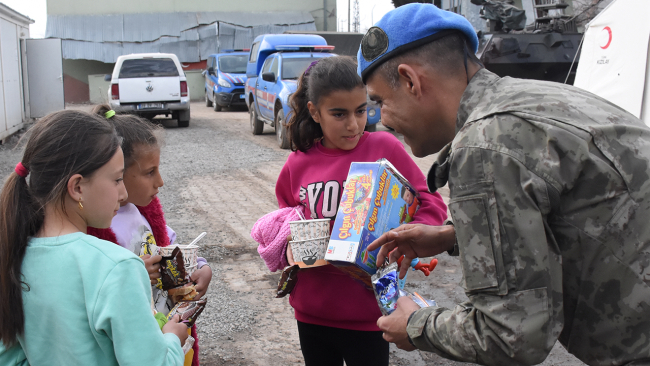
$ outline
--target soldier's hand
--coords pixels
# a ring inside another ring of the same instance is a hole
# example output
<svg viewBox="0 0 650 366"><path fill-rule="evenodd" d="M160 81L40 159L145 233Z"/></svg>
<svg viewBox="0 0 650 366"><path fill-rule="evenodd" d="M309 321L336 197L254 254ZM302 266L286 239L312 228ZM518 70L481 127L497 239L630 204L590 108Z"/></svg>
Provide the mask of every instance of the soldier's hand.
<svg viewBox="0 0 650 366"><path fill-rule="evenodd" d="M382 264L390 252L389 261L393 262L404 255L405 257L401 264L399 277L403 278L406 274L412 260L418 258L431 257L454 248L455 238L455 232L454 227L450 225L436 226L431 226L423 224L405 224L384 234L368 246L368 251L372 251L381 246L377 259L378 266Z"/></svg>
<svg viewBox="0 0 650 366"><path fill-rule="evenodd" d="M390 315L379 318L377 322L378 327L383 331L383 337L387 342L395 343L398 348L408 351L411 351L416 349L409 341L407 331L406 329L409 317L412 313L420 308L414 301L407 297L400 297L397 302L397 306L394 312Z"/></svg>

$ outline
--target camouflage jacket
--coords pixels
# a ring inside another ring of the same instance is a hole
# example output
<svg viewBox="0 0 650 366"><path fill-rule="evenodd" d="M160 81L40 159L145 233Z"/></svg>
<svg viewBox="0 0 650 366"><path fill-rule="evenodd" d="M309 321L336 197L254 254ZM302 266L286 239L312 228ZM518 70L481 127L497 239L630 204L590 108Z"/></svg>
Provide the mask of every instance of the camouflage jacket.
<svg viewBox="0 0 650 366"><path fill-rule="evenodd" d="M419 349L437 353L449 359L492 365L536 364L542 362L558 339L575 356L590 365L647 364L650 360L650 130L637 118L606 101L580 89L555 83L499 77L482 69L472 79L461 98L455 138L440 154L429 175L428 182L432 191L448 182L450 190L449 209L454 222L463 276L462 284L470 300L451 309L424 308L411 315L406 331Z"/></svg>

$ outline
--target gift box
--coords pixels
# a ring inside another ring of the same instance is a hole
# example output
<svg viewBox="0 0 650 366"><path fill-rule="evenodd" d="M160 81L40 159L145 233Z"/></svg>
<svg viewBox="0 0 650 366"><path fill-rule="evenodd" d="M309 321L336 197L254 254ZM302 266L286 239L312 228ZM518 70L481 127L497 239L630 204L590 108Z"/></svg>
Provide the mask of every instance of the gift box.
<svg viewBox="0 0 650 366"><path fill-rule="evenodd" d="M370 276L377 271L376 258L379 249L369 252L366 247L383 234L388 231L412 220L415 213L419 207L419 194L407 180L385 158L375 162L353 162L350 168L325 256L325 260L338 267L371 289Z"/></svg>

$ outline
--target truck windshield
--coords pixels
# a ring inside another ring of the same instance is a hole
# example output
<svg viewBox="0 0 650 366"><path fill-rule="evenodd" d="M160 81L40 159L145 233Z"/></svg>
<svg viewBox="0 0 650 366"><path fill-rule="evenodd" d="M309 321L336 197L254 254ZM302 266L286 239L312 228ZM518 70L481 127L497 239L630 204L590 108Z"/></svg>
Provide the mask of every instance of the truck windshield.
<svg viewBox="0 0 650 366"><path fill-rule="evenodd" d="M298 79L303 72L307 69L311 62L318 60L318 58L284 58L282 65L282 79Z"/></svg>
<svg viewBox="0 0 650 366"><path fill-rule="evenodd" d="M168 58L167 59L161 58L148 58L144 59L134 59L124 60L119 74L119 78L131 78L154 77L158 77L179 76L178 70L173 60Z"/></svg>
<svg viewBox="0 0 650 366"><path fill-rule="evenodd" d="M225 56L219 56L219 67L220 71L227 73L246 73L248 55L229 55Z"/></svg>

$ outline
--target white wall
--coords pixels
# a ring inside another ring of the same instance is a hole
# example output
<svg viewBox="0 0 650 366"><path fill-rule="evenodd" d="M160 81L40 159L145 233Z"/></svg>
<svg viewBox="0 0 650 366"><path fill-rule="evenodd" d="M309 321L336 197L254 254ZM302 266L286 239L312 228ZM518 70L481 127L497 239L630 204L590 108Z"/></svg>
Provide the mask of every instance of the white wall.
<svg viewBox="0 0 650 366"><path fill-rule="evenodd" d="M21 128L25 119L25 108L23 88L23 79L22 64L24 59L20 44L20 39L25 39L29 37L28 24L17 24L13 18L0 13L0 130L0 140L4 140L8 136L12 134Z"/></svg>

